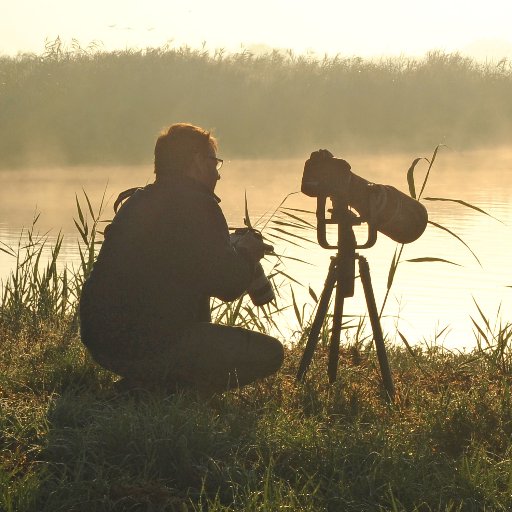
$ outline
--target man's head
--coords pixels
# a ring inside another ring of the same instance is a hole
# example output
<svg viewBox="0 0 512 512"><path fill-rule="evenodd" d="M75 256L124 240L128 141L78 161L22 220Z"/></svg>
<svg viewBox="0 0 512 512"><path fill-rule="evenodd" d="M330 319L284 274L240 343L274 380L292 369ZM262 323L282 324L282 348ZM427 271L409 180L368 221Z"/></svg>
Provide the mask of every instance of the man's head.
<svg viewBox="0 0 512 512"><path fill-rule="evenodd" d="M204 185L213 191L217 181L220 177L217 170L218 161L216 155L217 141L209 132L199 127L185 123L178 123L172 125L158 137L155 147L155 172L157 180L163 181L170 177L177 176L187 176Z"/></svg>

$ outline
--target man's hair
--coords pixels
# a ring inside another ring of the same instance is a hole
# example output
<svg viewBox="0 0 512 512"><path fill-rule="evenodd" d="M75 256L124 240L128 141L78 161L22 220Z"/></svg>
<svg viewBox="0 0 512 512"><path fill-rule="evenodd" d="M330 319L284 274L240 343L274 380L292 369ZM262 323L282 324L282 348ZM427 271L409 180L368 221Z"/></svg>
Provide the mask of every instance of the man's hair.
<svg viewBox="0 0 512 512"><path fill-rule="evenodd" d="M154 163L154 171L157 177L165 175L179 175L184 173L186 169L190 164L195 154L207 154L210 148L217 149L217 141L209 132L197 126L186 123L177 123L172 125L161 133L156 142L154 153L155 158Z"/></svg>

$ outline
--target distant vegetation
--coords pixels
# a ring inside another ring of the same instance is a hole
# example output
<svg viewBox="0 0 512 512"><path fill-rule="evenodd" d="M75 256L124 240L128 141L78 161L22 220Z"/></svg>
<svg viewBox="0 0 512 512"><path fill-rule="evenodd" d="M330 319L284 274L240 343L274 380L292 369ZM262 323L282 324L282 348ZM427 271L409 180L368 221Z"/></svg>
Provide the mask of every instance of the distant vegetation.
<svg viewBox="0 0 512 512"><path fill-rule="evenodd" d="M340 57L321 59L276 51L256 56L247 51L233 54L178 48L161 48L107 52L95 48L65 47L58 39L48 45L43 55L26 54L15 57L0 57L0 167L54 162L71 164L86 163L105 164L147 162L151 160L154 139L161 128L175 121L188 121L214 129L222 144L222 154L234 157L279 157L300 156L316 147L329 147L340 153L349 148L375 150L414 150L444 142L456 148L507 144L512 135L512 64L507 61L483 65L457 54L431 52L421 59L398 58L380 61Z"/></svg>

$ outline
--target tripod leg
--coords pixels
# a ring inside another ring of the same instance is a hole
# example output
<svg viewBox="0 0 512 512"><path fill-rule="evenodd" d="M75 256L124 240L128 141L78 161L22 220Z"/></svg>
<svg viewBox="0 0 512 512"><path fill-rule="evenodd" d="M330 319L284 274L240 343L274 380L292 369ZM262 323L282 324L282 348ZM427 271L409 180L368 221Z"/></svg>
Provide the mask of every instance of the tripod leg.
<svg viewBox="0 0 512 512"><path fill-rule="evenodd" d="M367 260L363 257L359 255L359 267L360 275L363 286L366 301L375 341L377 354L385 389L387 393L388 400L392 401L394 397L394 386L388 360L378 313L371 281L369 266Z"/></svg>
<svg viewBox="0 0 512 512"><path fill-rule="evenodd" d="M336 381L338 365L340 340L344 301L344 295L341 282L338 279L335 296L335 303L333 317L333 324L329 349L328 370L328 377L330 385Z"/></svg>
<svg viewBox="0 0 512 512"><path fill-rule="evenodd" d="M345 222L338 223L338 263L336 267L336 288L332 330L329 350L328 371L329 382L332 384L336 381L339 357L340 336L341 332L344 302L344 298L353 296L354 292L355 268L355 254L356 242L352 227L347 218L345 218Z"/></svg>
<svg viewBox="0 0 512 512"><path fill-rule="evenodd" d="M316 314L312 324L308 339L303 355L301 359L296 377L297 380L302 381L311 362L313 354L318 342L318 338L328 310L329 303L336 280L336 258L332 258L330 264L327 276L319 302Z"/></svg>

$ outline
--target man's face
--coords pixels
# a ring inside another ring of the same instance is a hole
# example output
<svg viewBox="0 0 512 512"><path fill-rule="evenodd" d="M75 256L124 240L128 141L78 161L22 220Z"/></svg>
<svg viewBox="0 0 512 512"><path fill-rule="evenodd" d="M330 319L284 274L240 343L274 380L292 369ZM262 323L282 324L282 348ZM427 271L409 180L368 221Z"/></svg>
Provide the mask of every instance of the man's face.
<svg viewBox="0 0 512 512"><path fill-rule="evenodd" d="M209 190L213 192L217 183L220 178L219 172L217 170L217 159L215 150L211 146L206 154L196 154L193 163L190 175L194 180L206 186Z"/></svg>

